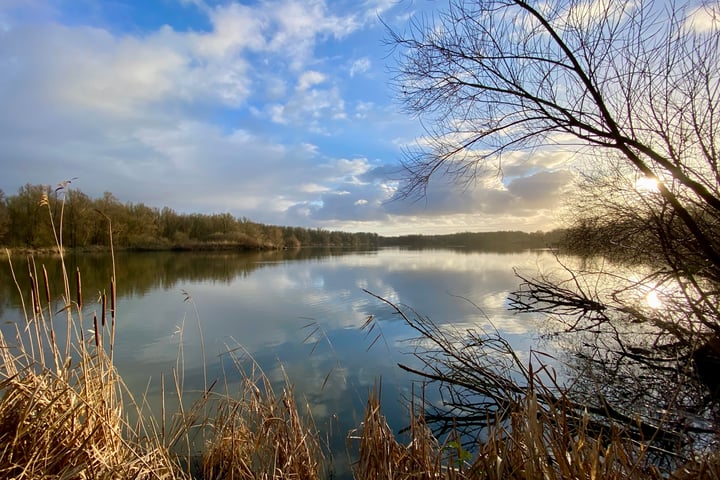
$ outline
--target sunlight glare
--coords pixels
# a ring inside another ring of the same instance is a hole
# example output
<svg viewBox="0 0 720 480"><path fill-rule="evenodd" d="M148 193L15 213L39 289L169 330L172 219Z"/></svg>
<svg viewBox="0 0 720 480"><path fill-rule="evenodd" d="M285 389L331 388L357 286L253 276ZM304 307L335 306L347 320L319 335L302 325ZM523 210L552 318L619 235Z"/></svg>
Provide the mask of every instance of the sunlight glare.
<svg viewBox="0 0 720 480"><path fill-rule="evenodd" d="M658 181L654 178L649 177L645 176L642 176L635 181L635 189L639 192L659 192L658 185Z"/></svg>
<svg viewBox="0 0 720 480"><path fill-rule="evenodd" d="M662 307L663 303L659 297L656 290L651 290L646 297L646 301L649 307L653 309L658 309Z"/></svg>

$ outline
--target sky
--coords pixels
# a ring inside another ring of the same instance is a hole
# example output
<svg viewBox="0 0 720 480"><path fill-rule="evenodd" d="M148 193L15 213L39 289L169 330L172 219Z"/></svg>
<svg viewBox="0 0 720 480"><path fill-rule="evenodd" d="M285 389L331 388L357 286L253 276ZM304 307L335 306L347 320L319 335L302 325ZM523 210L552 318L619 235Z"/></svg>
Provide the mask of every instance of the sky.
<svg viewBox="0 0 720 480"><path fill-rule="evenodd" d="M0 0L0 189L10 196L26 183L53 185L72 178L72 185L94 198L111 191L119 200L188 213L227 213L262 223L393 235L505 230L546 231L558 226L558 213L573 176L562 155L546 152L505 157L503 177L491 173L469 188L439 178L432 180L425 199L397 199L395 195L404 180L401 164L406 149L422 143L425 134L420 120L405 113L390 83L398 60L387 43L389 27L401 32L415 15L430 15L444 3L425 0L263 0L259 1L205 0Z"/></svg>

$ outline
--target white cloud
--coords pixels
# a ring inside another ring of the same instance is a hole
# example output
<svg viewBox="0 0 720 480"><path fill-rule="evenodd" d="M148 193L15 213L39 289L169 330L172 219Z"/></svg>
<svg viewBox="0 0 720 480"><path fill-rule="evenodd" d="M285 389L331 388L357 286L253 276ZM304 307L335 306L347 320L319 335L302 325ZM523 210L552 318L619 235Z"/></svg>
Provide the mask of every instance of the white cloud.
<svg viewBox="0 0 720 480"><path fill-rule="evenodd" d="M338 171L341 175L354 178L360 175L367 173L371 168L371 166L367 159L363 158L359 158L357 159L341 159L333 161L332 164Z"/></svg>
<svg viewBox="0 0 720 480"><path fill-rule="evenodd" d="M326 76L319 72L310 70L302 73L298 79L297 90L300 91L304 91L311 87L322 83L326 80Z"/></svg>
<svg viewBox="0 0 720 480"><path fill-rule="evenodd" d="M6 159L0 185L8 194L24 183L48 183L79 176L73 185L94 196L110 190L120 199L192 212L228 211L264 222L372 230L385 224L398 229L403 222L435 229L449 229L459 221L531 212L533 205L553 206L567 179L558 171L561 158L548 153L517 159L508 156L505 184L498 179L485 181L473 192L459 192L452 185L432 184L427 205L389 202L400 183L387 179L392 169L383 165L395 150L387 136L396 130L414 136L413 127L388 108L359 96L346 103L339 81L345 74L360 75L372 67L371 57L349 59L321 54L318 46L327 40L340 41L367 25L366 12L389 9L387 0L363 3L354 14L333 15L324 1L268 0L251 5L182 0L207 18L207 31L164 27L152 31L123 33L103 28L53 23L54 13L42 13L43 22L18 22L0 6L0 51L0 150Z"/></svg>
<svg viewBox="0 0 720 480"><path fill-rule="evenodd" d="M705 4L690 11L687 18L687 23L690 28L700 32L709 32L720 28L720 8L716 5Z"/></svg>
<svg viewBox="0 0 720 480"><path fill-rule="evenodd" d="M323 123L326 119L343 120L348 116L345 110L345 103L337 87L332 87L325 89L308 88L304 89L298 88L293 96L283 104L273 104L268 107L268 115L274 122L284 124L303 125L315 133L328 134L327 130ZM306 86L311 79L306 79L299 82L299 86Z"/></svg>
<svg viewBox="0 0 720 480"><path fill-rule="evenodd" d="M227 63L193 56L190 39L167 27L147 37L115 36L104 30L86 27L70 28L57 25L46 25L42 27L20 26L3 35L0 57L17 59L10 71L3 71L8 94L40 98L55 107L82 110L100 110L111 116L135 116L166 102L190 104L197 102L211 102L228 105L239 105L249 96L251 81L247 62L239 58Z"/></svg>
<svg viewBox="0 0 720 480"><path fill-rule="evenodd" d="M276 104L268 106L268 110L269 116L273 122L280 124L287 124L288 120L285 116L285 108L283 105Z"/></svg>
<svg viewBox="0 0 720 480"><path fill-rule="evenodd" d="M514 229L533 230L546 230L558 227L557 209L562 207L562 199L573 183L573 176L566 170L536 172L523 177L519 177L505 184L497 177L484 178L475 188L463 189L452 183L434 182L429 187L426 198L419 201L391 200L397 188L397 183L385 180L388 175L374 173L375 167L363 160L352 161L341 159L325 166L332 167L335 178L345 178L342 187L332 191L321 192L321 201L313 203L299 203L288 210L289 218L304 222L317 222L353 231L372 231L395 233L448 233L467 229L500 230Z"/></svg>
<svg viewBox="0 0 720 480"><path fill-rule="evenodd" d="M371 21L376 21L378 17L382 16L386 12L392 8L397 6L398 3L397 0L367 0L362 4L365 9L365 15L366 20Z"/></svg>
<svg viewBox="0 0 720 480"><path fill-rule="evenodd" d="M262 4L264 11L269 12L272 20L277 26L270 36L267 47L270 51L281 54L289 59L291 68L295 70L302 69L311 53L317 37L327 35L340 39L362 27L352 15L346 16L338 16L328 13L325 1L308 1L284 0L276 2L267 2Z"/></svg>
<svg viewBox="0 0 720 480"><path fill-rule="evenodd" d="M268 20L254 8L236 3L225 5L220 5L210 12L210 20L213 26L212 32L205 34L189 34L194 48L200 56L205 57L226 58L235 54L244 49L261 50L266 46L265 33L268 27Z"/></svg>
<svg viewBox="0 0 720 480"><path fill-rule="evenodd" d="M278 100L282 98L286 95L287 91L287 86L286 82L283 78L273 77L264 77L263 84L265 88L264 92L267 98L272 101Z"/></svg>
<svg viewBox="0 0 720 480"><path fill-rule="evenodd" d="M51 22L37 25L19 24L10 29L10 20L5 20L0 56L21 60L18 82L29 81L46 95L81 108L96 108L123 114L160 102L171 100L188 103L213 102L233 106L241 105L253 92L253 77L265 68L277 75L277 65L264 65L251 56L269 54L297 71L312 59L317 40L329 35L340 39L360 27L352 15L342 17L329 13L324 2L305 2L282 0L249 6L235 2L215 7L206 11L212 28L207 32L179 32L168 26L145 35L115 35L106 30L89 27L65 27ZM306 89L326 78L318 72L310 71L300 77L300 87ZM285 92L282 82L276 78L268 84L263 80L268 95L277 98Z"/></svg>
<svg viewBox="0 0 720 480"><path fill-rule="evenodd" d="M564 170L552 172L539 172L529 176L515 179L508 184L508 191L515 196L520 207L524 209L536 210L555 207L566 192L572 183L573 177L571 173Z"/></svg>
<svg viewBox="0 0 720 480"><path fill-rule="evenodd" d="M226 58L244 50L268 53L284 57L294 71L302 69L311 58L317 40L329 35L339 40L362 27L352 14L343 16L330 13L324 1L278 0L280 1L265 1L252 5L245 5L235 2L217 6L208 13L213 29L210 33L190 34L195 48L200 55Z"/></svg>
<svg viewBox="0 0 720 480"><path fill-rule="evenodd" d="M330 191L332 188L314 183L310 183L304 184L300 186L300 191L311 194L324 193Z"/></svg>
<svg viewBox="0 0 720 480"><path fill-rule="evenodd" d="M364 57L354 61L351 66L349 72L351 77L354 77L355 75L367 72L371 66L371 62L368 57Z"/></svg>
<svg viewBox="0 0 720 480"><path fill-rule="evenodd" d="M358 101L355 106L355 112L354 117L357 119L365 119L375 106L372 102L366 102Z"/></svg>

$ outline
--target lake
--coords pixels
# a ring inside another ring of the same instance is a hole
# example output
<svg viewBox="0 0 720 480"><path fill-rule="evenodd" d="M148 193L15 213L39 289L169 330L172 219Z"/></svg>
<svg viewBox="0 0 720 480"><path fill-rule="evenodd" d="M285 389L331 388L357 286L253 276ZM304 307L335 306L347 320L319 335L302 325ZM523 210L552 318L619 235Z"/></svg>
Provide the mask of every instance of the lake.
<svg viewBox="0 0 720 480"><path fill-rule="evenodd" d="M210 381L228 374L228 350L240 347L259 364L270 379L280 385L286 373L298 394L307 398L318 426L325 432L331 431L338 479L348 475L344 449L346 432L359 425L370 388L382 378L383 408L392 428L397 431L407 423L407 404L414 378L397 367L398 363L417 365L409 340L417 336L389 306L363 290L367 290L398 305L404 305L440 324L463 328L496 328L523 355L539 344L540 319L507 311L507 295L520 283L512 268L531 274L554 261L551 252L498 253L456 250L410 250L392 248L366 251L310 249L244 253L203 253L187 252L117 253L117 309L115 363L126 384L138 396L147 391L150 405L159 403L161 374L169 381L182 351L185 391L201 391L204 384L204 368ZM109 255L86 254L67 257L68 270L82 272L85 330L90 330L93 312L100 316L101 306L98 301L103 291L108 291L112 265ZM0 264L0 319L6 334L15 322L24 323L18 294L6 261ZM45 265L57 299L62 289L58 261L51 258L36 258L36 266ZM14 256L13 267L27 299L27 259ZM360 328L372 314L378 327L371 336Z"/></svg>

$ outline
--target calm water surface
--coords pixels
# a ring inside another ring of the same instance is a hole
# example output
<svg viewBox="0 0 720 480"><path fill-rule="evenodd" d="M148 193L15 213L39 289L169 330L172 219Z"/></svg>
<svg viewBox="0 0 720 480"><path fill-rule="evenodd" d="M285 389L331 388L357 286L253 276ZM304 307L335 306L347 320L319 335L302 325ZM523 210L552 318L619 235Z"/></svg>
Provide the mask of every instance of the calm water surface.
<svg viewBox="0 0 720 480"><path fill-rule="evenodd" d="M406 305L439 324L450 324L463 328L491 327L487 318L521 352L528 352L538 341L539 320L506 311L506 296L519 285L512 268L534 274L540 265L553 263L552 254L540 251L506 254L449 250L415 250L385 249L370 251L305 250L252 253L120 253L116 259L118 286L116 364L127 385L139 395L147 391L153 404L159 397L160 374L170 378L182 345L186 390L202 390L204 363L210 381L221 376L229 364L226 350L240 346L259 363L270 379L281 383L284 369L299 394L306 396L319 427L336 432L334 443L342 450L346 431L359 425L369 389L382 377L384 410L393 428L400 429L407 420L405 396L409 395L413 379L396 367L397 363L415 365L408 340L416 335L390 307L364 292L363 288L395 303ZM86 329L94 311L100 315L99 297L107 289L112 268L109 256L97 254L67 258L69 269L82 271ZM17 293L5 261L0 268L0 319L7 330L15 322L24 322ZM360 329L370 314L374 316L384 337L374 344ZM61 291L57 261L36 258L37 265L45 264L56 292ZM26 286L27 260L17 256L12 260L19 281ZM199 328L204 338L206 358L203 364Z"/></svg>

